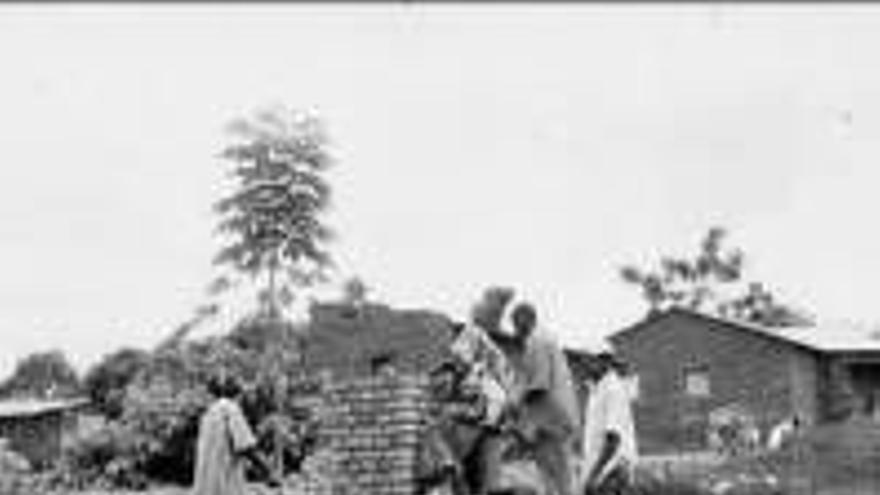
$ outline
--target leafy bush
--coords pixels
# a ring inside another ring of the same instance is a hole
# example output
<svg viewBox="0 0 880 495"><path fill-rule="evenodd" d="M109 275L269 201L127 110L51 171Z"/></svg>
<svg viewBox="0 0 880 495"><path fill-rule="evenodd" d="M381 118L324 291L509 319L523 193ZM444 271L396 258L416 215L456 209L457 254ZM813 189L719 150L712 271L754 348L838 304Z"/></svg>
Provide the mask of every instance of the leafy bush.
<svg viewBox="0 0 880 495"><path fill-rule="evenodd" d="M0 396L20 395L42 397L50 396L63 397L75 396L79 394L80 382L75 370L68 360L64 353L58 350L33 353L20 360L17 364L12 375L0 384Z"/></svg>
<svg viewBox="0 0 880 495"><path fill-rule="evenodd" d="M140 457L137 467L143 470L144 474L152 479L184 483L190 482L195 457L194 446L198 431L198 422L200 416L211 400L205 389L184 387L177 388L170 384L158 383L144 388L132 387L126 399L126 408L122 418L125 428L137 440Z"/></svg>
<svg viewBox="0 0 880 495"><path fill-rule="evenodd" d="M7 495L22 495L31 493L28 481L30 470L30 466L27 460L19 454L9 449L5 441L0 438L0 493Z"/></svg>
<svg viewBox="0 0 880 495"><path fill-rule="evenodd" d="M249 328L240 328L225 338L213 338L166 348L149 355L127 355L122 351L109 357L90 374L96 395L104 394L104 409L112 419L108 426L87 437L77 439L66 453L56 483L69 488L98 487L136 488L145 486L148 482L190 484L192 476L199 420L211 399L204 385L210 375L223 370L239 378L244 385L243 410L258 434L259 446L269 454L275 452L275 440L280 438L287 465L297 464L301 459L303 413L290 399L290 389L297 384L278 382L282 372L297 368L295 350L281 344L294 341L285 338L282 343L274 342L282 334L276 329L253 330L260 322L248 321ZM111 405L112 394L106 394L128 379L117 406ZM132 368L137 368L132 376L126 376Z"/></svg>
<svg viewBox="0 0 880 495"><path fill-rule="evenodd" d="M144 441L124 425L113 421L86 436L76 439L64 452L59 467L47 482L51 487L78 490L89 488L122 488L141 489L147 485L147 479L142 468L143 463L146 457L143 448Z"/></svg>
<svg viewBox="0 0 880 495"><path fill-rule="evenodd" d="M126 388L142 369L146 367L150 358L149 354L144 351L126 348L117 351L104 357L99 363L89 370L84 379L84 387L90 398L91 402L98 411L110 419L117 419L122 415Z"/></svg>
<svg viewBox="0 0 880 495"><path fill-rule="evenodd" d="M128 387L120 420L125 429L138 441L140 457L137 467L150 479L167 482L190 483L192 474L199 418L209 404L211 399L204 386L207 376L223 368L248 383L255 379L260 363L259 357L238 348L223 339L215 339L166 350L154 356Z"/></svg>

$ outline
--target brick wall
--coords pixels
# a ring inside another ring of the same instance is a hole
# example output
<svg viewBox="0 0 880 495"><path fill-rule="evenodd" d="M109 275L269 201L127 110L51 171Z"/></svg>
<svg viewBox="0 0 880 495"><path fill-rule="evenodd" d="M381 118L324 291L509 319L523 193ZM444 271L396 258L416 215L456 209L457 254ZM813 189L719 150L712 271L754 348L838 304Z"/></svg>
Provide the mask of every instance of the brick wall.
<svg viewBox="0 0 880 495"><path fill-rule="evenodd" d="M759 335L724 322L685 313L668 313L632 331L617 334L613 339L615 346L626 360L633 364L639 376L640 396L635 408L638 436L645 452L697 450L705 447L709 411L728 404L740 404L752 412L764 432L774 423L798 409L816 409L816 359L806 351L769 337ZM710 380L710 396L703 398L687 396L684 392L683 375L687 366L705 366Z"/></svg>
<svg viewBox="0 0 880 495"><path fill-rule="evenodd" d="M344 305L325 304L313 306L311 321L306 343L307 347L305 363L308 370L331 369L337 377L359 377L371 372L371 359L382 356L390 357L394 367L402 372L411 373L425 373L438 364L446 357L453 334L453 322L442 315L427 311L400 310L380 305L369 304L356 311Z"/></svg>
<svg viewBox="0 0 880 495"><path fill-rule="evenodd" d="M790 358L790 372L792 381L791 394L792 409L797 412L799 416L806 425L818 424L824 417L824 406L821 402L821 391L823 387L822 376L825 365L824 361L816 356L804 353L793 353Z"/></svg>
<svg viewBox="0 0 880 495"><path fill-rule="evenodd" d="M297 493L308 495L412 495L417 490L415 481L418 443L427 417L428 396L426 379L418 376L399 376L395 377L374 377L332 381L325 387L324 402L321 412L320 446L317 453L308 460L304 466Z"/></svg>

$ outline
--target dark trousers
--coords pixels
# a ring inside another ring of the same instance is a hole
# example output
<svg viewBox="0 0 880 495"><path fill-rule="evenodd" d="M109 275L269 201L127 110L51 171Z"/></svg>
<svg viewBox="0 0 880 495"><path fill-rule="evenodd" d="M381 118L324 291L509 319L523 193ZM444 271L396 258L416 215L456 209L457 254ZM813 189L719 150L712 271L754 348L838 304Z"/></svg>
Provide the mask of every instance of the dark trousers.
<svg viewBox="0 0 880 495"><path fill-rule="evenodd" d="M572 495L573 477L571 470L571 457L572 453L568 443L548 435L540 435L535 445L535 458L541 470L545 473L552 484L556 495Z"/></svg>
<svg viewBox="0 0 880 495"><path fill-rule="evenodd" d="M624 468L618 468L611 471L597 486L587 487L584 492L584 495L627 495L630 490L630 477Z"/></svg>

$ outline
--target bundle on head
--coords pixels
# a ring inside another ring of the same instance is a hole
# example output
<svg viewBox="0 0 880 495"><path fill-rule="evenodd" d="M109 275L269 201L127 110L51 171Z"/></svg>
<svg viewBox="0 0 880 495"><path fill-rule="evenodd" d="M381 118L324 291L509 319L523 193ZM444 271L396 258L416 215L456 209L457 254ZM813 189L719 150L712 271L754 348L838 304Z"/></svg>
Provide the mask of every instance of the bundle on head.
<svg viewBox="0 0 880 495"><path fill-rule="evenodd" d="M480 300L474 308L472 312L472 319L474 323L480 326L488 332L499 332L501 321L507 307L513 299L515 294L514 289L507 287L491 287L485 290Z"/></svg>

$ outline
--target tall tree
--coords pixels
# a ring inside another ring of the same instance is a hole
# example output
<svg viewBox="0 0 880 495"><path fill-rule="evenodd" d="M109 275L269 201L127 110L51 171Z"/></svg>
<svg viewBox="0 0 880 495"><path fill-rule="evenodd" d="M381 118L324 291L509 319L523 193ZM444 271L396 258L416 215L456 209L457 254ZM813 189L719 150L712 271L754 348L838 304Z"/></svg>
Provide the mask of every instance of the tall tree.
<svg viewBox="0 0 880 495"><path fill-rule="evenodd" d="M70 397L77 394L80 389L80 382L76 371L62 352L57 350L33 353L20 360L17 364L12 374L0 387L1 395L17 395L42 398Z"/></svg>
<svg viewBox="0 0 880 495"><path fill-rule="evenodd" d="M813 319L804 312L781 302L764 284L756 282L743 283L745 257L742 249L725 246L728 231L719 227L713 227L705 234L695 255L683 257L665 256L660 258L659 266L645 269L630 265L621 268L619 274L624 282L638 288L650 314L665 310L671 307L681 307L707 312L773 327L810 325ZM733 288L735 294L731 295L724 288Z"/></svg>
<svg viewBox="0 0 880 495"><path fill-rule="evenodd" d="M681 257L665 256L660 259L659 267L646 270L631 265L625 266L620 270L620 275L625 282L639 287L651 311L658 311L673 306L680 306L702 311L715 298L717 285L739 281L741 277L744 258L740 249L725 249L723 244L727 234L724 229L715 227L709 230L701 241L698 253L692 257Z"/></svg>
<svg viewBox="0 0 880 495"><path fill-rule="evenodd" d="M329 205L330 189L325 173L332 163L328 150L327 135L320 120L306 112L277 108L258 112L253 117L232 122L228 129L238 141L223 150L221 156L234 165L230 170L235 189L214 206L221 219L218 229L228 241L215 258L215 264L232 269L212 284L215 293L236 285L243 275L257 282L259 312L276 317L293 302L297 288L306 287L326 279L327 273L332 264L327 244L334 236L322 217Z"/></svg>
<svg viewBox="0 0 880 495"><path fill-rule="evenodd" d="M329 206L331 189L324 174L332 164L327 135L321 121L308 112L278 108L256 112L252 117L233 121L228 128L237 141L224 149L221 156L234 166L230 169L234 190L214 206L221 219L218 229L228 240L215 259L215 264L232 269L213 283L214 292L220 292L235 285L243 276L257 282L257 316L268 325L283 325L283 311L293 303L298 290L326 280L332 261L327 246L334 236L322 217ZM278 364L274 372L275 381L276 413L282 413L290 380L289 367L282 364L288 354L283 344L271 361ZM279 475L284 471L282 449L282 422L275 422L276 467ZM300 366L303 362L305 339L300 339L298 350Z"/></svg>

